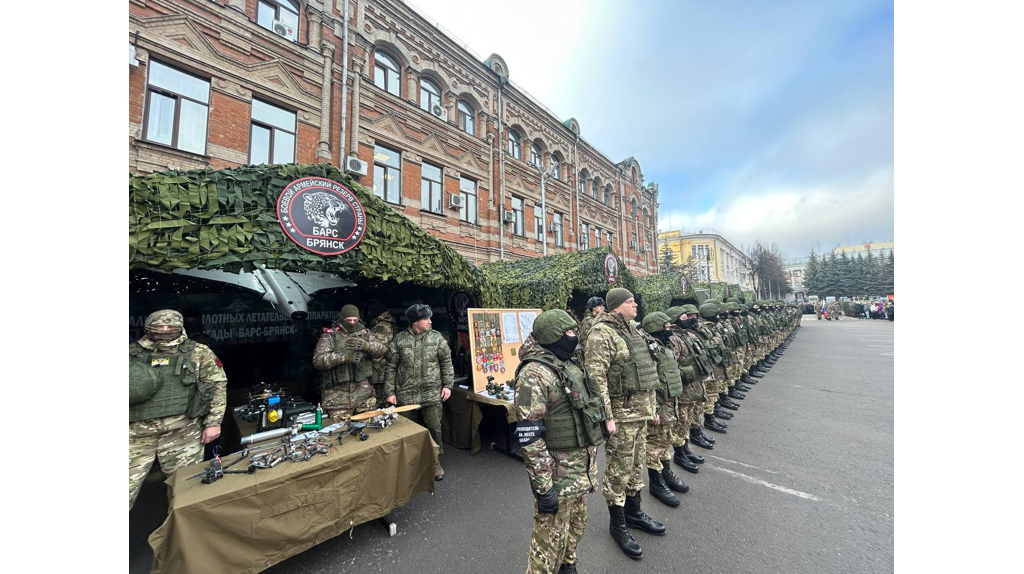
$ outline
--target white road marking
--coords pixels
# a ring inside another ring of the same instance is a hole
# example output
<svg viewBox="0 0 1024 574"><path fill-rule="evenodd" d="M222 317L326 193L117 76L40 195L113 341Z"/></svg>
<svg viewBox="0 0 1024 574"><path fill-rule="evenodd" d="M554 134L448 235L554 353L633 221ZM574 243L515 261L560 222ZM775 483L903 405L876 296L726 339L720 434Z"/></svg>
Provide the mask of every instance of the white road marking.
<svg viewBox="0 0 1024 574"><path fill-rule="evenodd" d="M802 498L817 501L821 500L818 496L770 483L766 481L724 468L715 466L711 466L712 469L739 477L751 483L760 485Z"/></svg>
<svg viewBox="0 0 1024 574"><path fill-rule="evenodd" d="M706 454L703 456L730 463L735 464L754 469L763 471L772 474L779 474L778 472L772 471L751 465L723 458L708 454Z"/></svg>
<svg viewBox="0 0 1024 574"><path fill-rule="evenodd" d="M880 355L887 356L894 356L894 354L888 353L883 353Z"/></svg>
<svg viewBox="0 0 1024 574"><path fill-rule="evenodd" d="M867 345L867 347L876 348L893 348L893 345Z"/></svg>

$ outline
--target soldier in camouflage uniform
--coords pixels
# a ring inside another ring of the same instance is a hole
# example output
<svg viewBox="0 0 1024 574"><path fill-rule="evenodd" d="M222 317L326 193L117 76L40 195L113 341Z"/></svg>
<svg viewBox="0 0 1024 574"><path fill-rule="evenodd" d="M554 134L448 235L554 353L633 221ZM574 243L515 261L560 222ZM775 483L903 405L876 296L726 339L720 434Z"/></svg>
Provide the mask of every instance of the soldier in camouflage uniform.
<svg viewBox="0 0 1024 574"><path fill-rule="evenodd" d="M622 551L631 558L640 559L642 550L626 527L632 526L657 535L665 534L665 526L646 515L641 508L640 490L643 486L642 468L645 457L646 429L648 420L658 421L655 406L654 390L659 384L656 364L647 342L637 331L635 321L637 306L632 293L622 288L613 288L605 298L608 311L597 316L588 338L585 354L587 371L597 382L606 410L610 415L607 426L611 435L605 446L606 462L602 488L610 513L610 532Z"/></svg>
<svg viewBox="0 0 1024 574"><path fill-rule="evenodd" d="M703 418L703 408L706 397L703 381L706 374L712 371L710 360L696 335L686 330L687 319L684 307L678 306L668 309L668 315L671 320L669 346L675 355L681 374L684 392L680 399L680 415L674 430L672 444L674 452L673 461L689 472L696 473L700 470L697 465L704 463L704 458L691 452L688 447L688 442L693 442L703 448L712 449L713 443L705 439L701 426Z"/></svg>
<svg viewBox="0 0 1024 574"><path fill-rule="evenodd" d="M336 422L347 423L352 415L373 410L377 407L375 392L370 382L373 372L373 359L383 356L388 348L372 337L360 319L358 308L353 305L345 305L331 328L325 329L314 350L313 367L322 372L321 383L322 405L327 414Z"/></svg>
<svg viewBox="0 0 1024 574"><path fill-rule="evenodd" d="M673 348L672 334L669 328L670 319L664 312L654 312L645 316L642 323L643 333L653 338L659 381L655 394L657 403L657 424L647 424L646 462L650 482L649 487L650 494L670 507L679 507L680 501L673 491L681 493L689 492L689 486L672 472L670 464L675 428L682 416L680 401L684 394L683 378L676 355L679 349Z"/></svg>
<svg viewBox="0 0 1024 574"><path fill-rule="evenodd" d="M574 353L578 345L574 321L562 310L548 310L535 320L532 334L536 343L520 355L521 362L516 372L514 404L518 420L516 435L536 502L527 573L576 573L576 549L585 529L587 517L586 494L593 492L597 483L597 447L604 442L604 405L597 388L587 376L579 355Z"/></svg>
<svg viewBox="0 0 1024 574"><path fill-rule="evenodd" d="M738 343L736 352L738 359L736 374L738 378L735 382L734 389L745 393L751 390L750 384L757 383L748 377L747 371L750 365L750 357L751 351L749 330L743 314L745 306L736 299L729 307L728 320L736 334Z"/></svg>
<svg viewBox="0 0 1024 574"><path fill-rule="evenodd" d="M739 337L732 323L728 318L732 307L732 303L723 303L718 306L719 312L713 320L715 329L723 339L723 364L725 372L725 378L723 382L724 389L720 399L725 404L731 402L731 399L743 400L746 396L734 388L739 376L741 355L740 354ZM733 403L738 407L738 403Z"/></svg>
<svg viewBox="0 0 1024 574"><path fill-rule="evenodd" d="M369 313L372 318L368 326L372 338L388 348L398 330L395 319L385 306L371 306ZM387 403L384 391L384 375L387 365L387 354L373 358L373 374L370 379L375 392L378 408L384 407Z"/></svg>
<svg viewBox="0 0 1024 574"><path fill-rule="evenodd" d="M429 430L434 441L438 447L438 455L443 454L442 426L442 403L449 398L454 384L454 372L450 347L440 332L432 330L432 311L428 305L414 304L405 312L411 326L396 335L390 346L384 384L387 403L394 405L420 404L420 410L404 414ZM444 480L444 471L439 460L435 466L435 480Z"/></svg>
<svg viewBox="0 0 1024 574"><path fill-rule="evenodd" d="M129 449L129 508L133 506L144 480L155 460L159 460L162 471L169 474L181 467L202 462L204 445L218 439L226 407L227 378L218 358L208 347L190 340L183 327L184 321L182 314L173 310L162 310L150 314L145 321L145 335L129 347L130 362Z"/></svg>
<svg viewBox="0 0 1024 574"><path fill-rule="evenodd" d="M715 331L713 319L717 318L718 306L714 301L708 300L697 309L700 319L694 329L709 352L713 361L713 373L705 381L705 387L708 399L705 403L704 418L705 428L723 434L727 432L727 425L714 417L728 418L732 415L725 412L722 407L735 411L739 406L735 404L722 399L727 388L725 369L725 346L721 336Z"/></svg>
<svg viewBox="0 0 1024 574"><path fill-rule="evenodd" d="M691 343L694 351L702 389L704 393L704 400L699 402L691 420L690 435L690 441L697 445L707 449L712 449L717 440L703 432L708 420L705 414L707 408L714 409L714 398L713 391L715 358L698 332L699 320L698 308L693 303L681 306L682 311L685 315L685 319L678 320L675 326L679 328L676 335ZM725 429L718 421L712 421L717 427Z"/></svg>
<svg viewBox="0 0 1024 574"><path fill-rule="evenodd" d="M589 299L587 303L587 309L578 334L581 345L585 350L586 346L587 337L593 325L594 320L598 315L604 311L604 300L600 297L594 296Z"/></svg>

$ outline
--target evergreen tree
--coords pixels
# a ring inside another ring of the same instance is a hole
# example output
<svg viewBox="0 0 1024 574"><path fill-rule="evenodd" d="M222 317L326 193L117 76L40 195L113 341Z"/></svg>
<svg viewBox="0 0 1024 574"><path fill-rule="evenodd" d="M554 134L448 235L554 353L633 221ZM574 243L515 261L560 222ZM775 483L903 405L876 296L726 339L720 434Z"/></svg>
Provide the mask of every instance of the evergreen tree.
<svg viewBox="0 0 1024 574"><path fill-rule="evenodd" d="M817 255L813 249L812 249L809 255L805 269L804 279L803 283L807 294L817 294L818 290L819 261Z"/></svg>
<svg viewBox="0 0 1024 574"><path fill-rule="evenodd" d="M883 274L883 281L884 293L880 293L880 295L894 294L894 252L890 251L884 265Z"/></svg>
<svg viewBox="0 0 1024 574"><path fill-rule="evenodd" d="M856 258L853 263L855 273L854 290L853 294L858 296L860 298L866 295L868 290L866 285L865 270L865 261L862 253L858 251Z"/></svg>
<svg viewBox="0 0 1024 574"><path fill-rule="evenodd" d="M851 259L845 251L837 259L838 264L836 273L837 289L838 296L848 296L852 295L855 289L856 273Z"/></svg>
<svg viewBox="0 0 1024 574"><path fill-rule="evenodd" d="M823 259L823 264L821 267L821 276L820 289L822 297L837 296L839 284L838 270L839 264L835 252L831 252L827 259Z"/></svg>
<svg viewBox="0 0 1024 574"><path fill-rule="evenodd" d="M680 267L679 263L676 259L675 252L666 245L662 247L661 258L661 272L674 272L679 271Z"/></svg>

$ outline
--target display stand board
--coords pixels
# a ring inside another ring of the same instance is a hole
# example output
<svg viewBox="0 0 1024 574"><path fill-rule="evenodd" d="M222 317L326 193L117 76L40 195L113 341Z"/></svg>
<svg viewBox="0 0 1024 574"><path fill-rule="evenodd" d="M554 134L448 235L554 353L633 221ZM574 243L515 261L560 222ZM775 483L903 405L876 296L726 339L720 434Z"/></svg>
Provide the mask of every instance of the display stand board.
<svg viewBox="0 0 1024 574"><path fill-rule="evenodd" d="M510 385L519 364L519 349L532 332L534 320L541 314L541 309L493 309L471 308L467 310L469 322L470 348L473 365L473 392L485 391L488 376L494 376L494 383Z"/></svg>

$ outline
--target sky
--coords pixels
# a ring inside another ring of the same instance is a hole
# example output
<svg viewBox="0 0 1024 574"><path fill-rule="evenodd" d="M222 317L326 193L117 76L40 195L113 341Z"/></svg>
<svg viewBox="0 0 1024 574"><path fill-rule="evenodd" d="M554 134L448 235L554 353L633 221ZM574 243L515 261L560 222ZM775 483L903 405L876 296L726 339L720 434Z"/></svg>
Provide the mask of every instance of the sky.
<svg viewBox="0 0 1024 574"><path fill-rule="evenodd" d="M473 0L414 0L410 2L482 58L496 52L508 63L511 80L564 120L575 116L585 139L615 161L636 156L647 182L659 183L659 230L714 228L736 246L775 242L786 258L805 257L812 249L828 251L834 246L894 239L893 50L893 4L871 0L823 1L544 0Z"/></svg>

